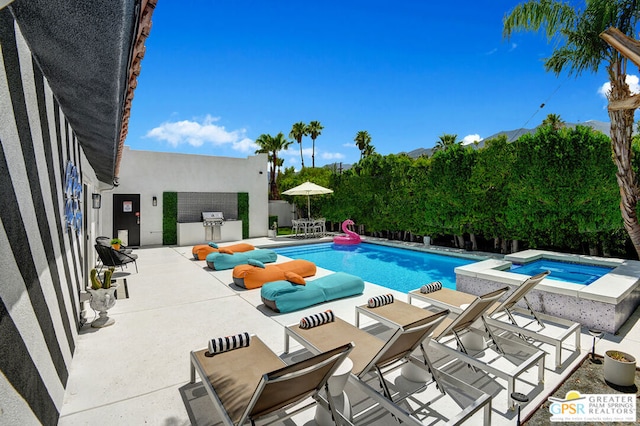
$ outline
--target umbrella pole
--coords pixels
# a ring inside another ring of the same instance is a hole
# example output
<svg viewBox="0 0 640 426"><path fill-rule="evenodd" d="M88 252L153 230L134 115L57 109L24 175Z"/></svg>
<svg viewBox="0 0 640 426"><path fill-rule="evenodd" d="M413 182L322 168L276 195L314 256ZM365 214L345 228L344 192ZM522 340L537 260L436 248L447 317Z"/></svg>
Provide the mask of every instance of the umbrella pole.
<svg viewBox="0 0 640 426"><path fill-rule="evenodd" d="M311 218L310 213L310 197L311 196L307 195L308 201L308 217L306 218L310 219Z"/></svg>

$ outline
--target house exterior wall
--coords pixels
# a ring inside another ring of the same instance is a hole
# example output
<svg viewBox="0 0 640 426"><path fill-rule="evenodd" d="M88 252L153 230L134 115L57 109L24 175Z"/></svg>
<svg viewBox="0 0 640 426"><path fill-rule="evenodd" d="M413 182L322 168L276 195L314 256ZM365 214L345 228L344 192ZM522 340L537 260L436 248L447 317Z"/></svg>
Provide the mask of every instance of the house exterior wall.
<svg viewBox="0 0 640 426"><path fill-rule="evenodd" d="M96 213L87 207L83 197L79 197L79 208L84 214L84 223L78 232L68 227L65 220L65 170L69 161L75 165L86 193L91 193L97 184L95 174L86 159L73 131L32 54L10 11L0 8L0 244L3 248L0 263L0 424L57 424L81 321L79 294L86 284L86 266L91 262L84 236L95 231Z"/></svg>
<svg viewBox="0 0 640 426"><path fill-rule="evenodd" d="M119 185L110 190L102 191L102 230L105 236L112 236L113 194L140 194L140 238L141 246L162 245L162 232L163 192L217 192L232 193L245 192L249 194L249 237L267 236L268 226L268 202L267 159L266 153L245 158L235 158L132 150L125 145L120 166ZM157 206L152 205L153 196L157 197Z"/></svg>

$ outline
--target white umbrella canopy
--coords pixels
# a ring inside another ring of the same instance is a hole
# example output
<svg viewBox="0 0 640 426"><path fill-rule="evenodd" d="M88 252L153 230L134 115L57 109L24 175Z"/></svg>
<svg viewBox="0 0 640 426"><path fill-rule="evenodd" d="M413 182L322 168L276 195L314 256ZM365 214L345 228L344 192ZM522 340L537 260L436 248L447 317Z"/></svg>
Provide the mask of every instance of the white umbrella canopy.
<svg viewBox="0 0 640 426"><path fill-rule="evenodd" d="M333 190L326 188L308 181L302 184L285 191L281 194L294 196L295 195L307 195L308 217L310 217L310 195L317 195L333 193Z"/></svg>

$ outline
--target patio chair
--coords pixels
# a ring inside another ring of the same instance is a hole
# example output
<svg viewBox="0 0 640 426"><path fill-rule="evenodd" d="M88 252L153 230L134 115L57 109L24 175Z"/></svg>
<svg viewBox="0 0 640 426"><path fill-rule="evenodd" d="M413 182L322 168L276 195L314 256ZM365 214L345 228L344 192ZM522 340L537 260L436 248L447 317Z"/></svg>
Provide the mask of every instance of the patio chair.
<svg viewBox="0 0 640 426"><path fill-rule="evenodd" d="M129 254L115 250L110 246L105 246L101 244L95 244L94 246L102 263L100 270L106 266L120 267L123 270L129 263L133 263L136 269L138 273L137 262L136 264L137 254Z"/></svg>
<svg viewBox="0 0 640 426"><path fill-rule="evenodd" d="M549 275L550 271L546 271L528 278L513 290L502 303L494 303L487 311L485 318L489 325L515 333L525 341L534 340L555 346L555 364L558 369L562 364L562 345L571 335L575 335L575 350L580 351L580 334L581 324L553 316L535 312L526 296L537 284ZM413 299L421 300L435 306L448 309L459 314L462 310L459 305L471 303L477 296L454 290L443 288L426 294L416 290L409 293L409 302ZM527 309L516 307L517 303L523 303ZM515 312L519 314L516 319Z"/></svg>
<svg viewBox="0 0 640 426"><path fill-rule="evenodd" d="M100 236L95 239L96 244L99 244L104 246L111 247L111 238L104 236ZM120 248L120 252L128 254L132 253L133 250L121 244Z"/></svg>
<svg viewBox="0 0 640 426"><path fill-rule="evenodd" d="M431 345L437 349L469 365L473 370L477 368L507 381L507 398L510 408L514 407L511 395L515 389L515 380L537 363L538 369L538 382L542 383L544 379L544 362L545 352L518 340L511 340L493 333L486 320L485 313L509 290L508 286L500 289L476 298L473 302L452 318L447 318L434 333ZM480 347L472 347L462 339L470 333L477 334L481 342ZM477 356L490 349L494 350L498 356L487 363ZM498 367L491 365L499 359L504 360L512 367L502 365ZM478 330L472 326L477 321L481 321L483 325L483 330ZM520 364L516 364L516 359L523 356L527 356ZM511 354L506 352L506 348L513 348L515 352Z"/></svg>
<svg viewBox="0 0 640 426"><path fill-rule="evenodd" d="M423 423L411 413L400 407L398 403L425 389L431 384L435 383L438 390L436 398L446 395L446 390L455 388L463 393L470 400L460 405L461 411L450 419L448 424L460 424L480 410L484 408L484 424L490 424L491 410L491 400L490 396L447 374L436 371L432 366L424 348L423 343L446 317L449 311L443 310L436 313L423 314L421 318L410 324L397 328L387 340L381 339L337 317L330 321L311 328L304 328L299 324L290 325L285 328L285 353L289 353L289 339L293 338L312 353L320 353L330 347L349 341L354 342L354 348L349 357L353 363L353 367L349 382L362 391L380 406L388 411L398 420L404 423L421 425ZM431 375L431 380L412 392L399 398L397 394L392 394L386 375L409 363ZM382 389L382 394L368 384L372 374L379 382ZM412 353L419 348L422 354L422 359L415 358ZM354 419L369 412L372 407L368 407L363 412L354 414ZM438 413L438 418L445 417L442 413Z"/></svg>
<svg viewBox="0 0 640 426"><path fill-rule="evenodd" d="M326 391L326 397L319 395L319 391L327 387L327 381L337 368L351 352L353 345L349 343L335 347L308 359L288 365L272 351L257 336L251 336L249 346L211 355L207 350L192 351L190 355L191 383L195 383L195 372L197 371L224 424L229 425L241 425L249 421L252 425L259 418L269 423L280 422L308 408L316 402L326 408L337 418L330 393ZM314 400L285 414L280 414L285 410L299 405L310 398ZM270 420L267 416L276 417Z"/></svg>

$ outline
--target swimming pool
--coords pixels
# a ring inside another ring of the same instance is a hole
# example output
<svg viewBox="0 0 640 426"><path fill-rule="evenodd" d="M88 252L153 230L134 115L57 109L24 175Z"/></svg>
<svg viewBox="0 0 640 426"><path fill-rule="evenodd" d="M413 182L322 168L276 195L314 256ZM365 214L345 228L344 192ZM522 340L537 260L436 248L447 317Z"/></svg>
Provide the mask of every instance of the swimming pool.
<svg viewBox="0 0 640 426"><path fill-rule="evenodd" d="M547 278L549 279L583 285L590 284L611 271L613 268L607 267L558 261L546 259L541 259L525 264L512 264L510 272L532 276L547 270L551 272Z"/></svg>
<svg viewBox="0 0 640 426"><path fill-rule="evenodd" d="M340 271L359 276L366 281L400 291L407 292L414 290L427 283L435 281L441 281L444 287L455 289L456 279L454 269L459 266L467 265L476 262L475 260L366 243L351 246L337 245L330 243L323 243L299 246L278 248L274 249L278 254L295 259L303 259L313 262L320 267L334 271Z"/></svg>

